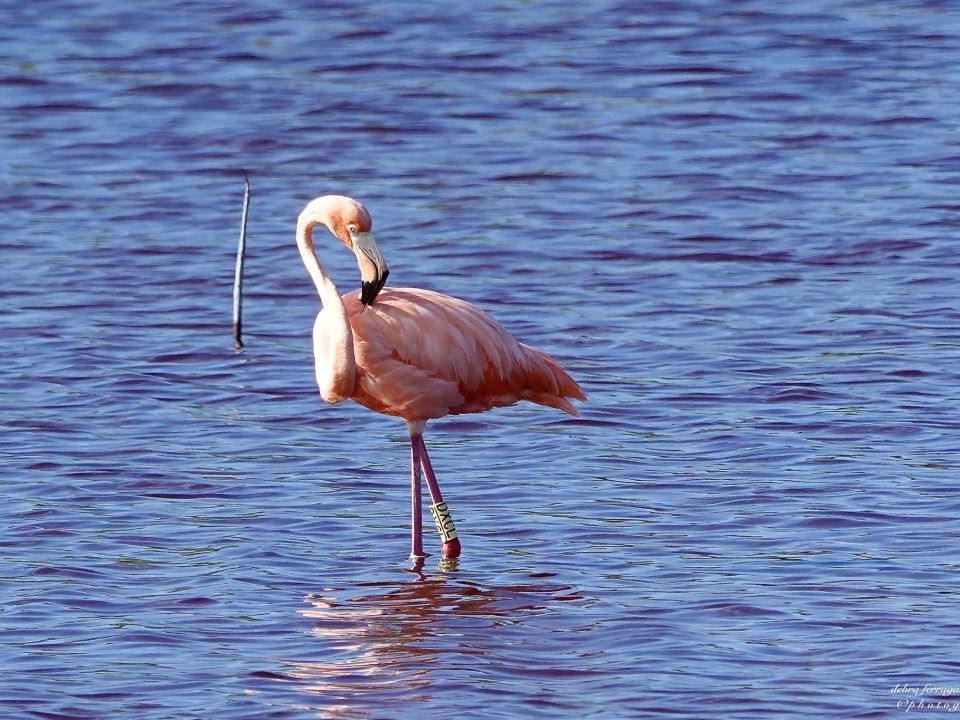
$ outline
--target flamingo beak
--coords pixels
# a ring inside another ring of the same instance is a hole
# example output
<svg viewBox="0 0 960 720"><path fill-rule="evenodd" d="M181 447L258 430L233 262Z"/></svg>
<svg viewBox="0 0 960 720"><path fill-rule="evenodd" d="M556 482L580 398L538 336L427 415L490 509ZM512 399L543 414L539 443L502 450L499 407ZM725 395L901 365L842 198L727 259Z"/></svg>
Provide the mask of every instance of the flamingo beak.
<svg viewBox="0 0 960 720"><path fill-rule="evenodd" d="M361 274L361 289L360 300L363 305L371 305L385 285L389 272L386 262L373 238L371 233L358 233L353 238L353 247Z"/></svg>

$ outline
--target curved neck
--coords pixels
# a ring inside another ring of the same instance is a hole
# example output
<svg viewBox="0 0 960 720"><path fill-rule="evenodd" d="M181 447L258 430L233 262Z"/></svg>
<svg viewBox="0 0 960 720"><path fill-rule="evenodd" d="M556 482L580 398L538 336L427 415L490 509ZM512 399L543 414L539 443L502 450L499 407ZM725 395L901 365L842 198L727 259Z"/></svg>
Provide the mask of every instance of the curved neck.
<svg viewBox="0 0 960 720"><path fill-rule="evenodd" d="M353 334L346 309L334 284L325 273L315 253L312 236L312 230L317 220L308 216L299 218L297 226L297 244L304 263L317 289L323 308L317 319L313 332L316 377L321 395L327 403L339 402L352 396L356 377L356 365Z"/></svg>
<svg viewBox="0 0 960 720"><path fill-rule="evenodd" d="M298 222L296 239L302 260L317 289L323 307L338 306L343 307L339 293L335 285L322 268L315 252L313 241L313 228L316 223L316 220L305 220L301 218Z"/></svg>

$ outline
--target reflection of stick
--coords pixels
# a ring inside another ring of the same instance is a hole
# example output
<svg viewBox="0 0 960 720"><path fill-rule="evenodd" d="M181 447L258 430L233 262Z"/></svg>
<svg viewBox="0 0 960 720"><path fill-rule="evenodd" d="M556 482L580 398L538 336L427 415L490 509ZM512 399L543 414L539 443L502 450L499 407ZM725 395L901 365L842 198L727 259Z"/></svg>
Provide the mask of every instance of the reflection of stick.
<svg viewBox="0 0 960 720"><path fill-rule="evenodd" d="M237 253L233 300L233 333L235 345L238 349L243 349L242 336L242 320L241 316L242 296L242 286L243 268L245 255L246 233L250 192L248 177L244 172L244 192L240 233Z"/></svg>

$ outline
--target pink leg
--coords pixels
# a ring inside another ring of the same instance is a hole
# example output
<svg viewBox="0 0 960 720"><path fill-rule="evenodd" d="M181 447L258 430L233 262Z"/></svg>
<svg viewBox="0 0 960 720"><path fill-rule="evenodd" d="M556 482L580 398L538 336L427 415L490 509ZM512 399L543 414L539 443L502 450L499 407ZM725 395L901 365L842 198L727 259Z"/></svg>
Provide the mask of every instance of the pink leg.
<svg viewBox="0 0 960 720"><path fill-rule="evenodd" d="M417 446L417 454L422 465L424 474L433 505L431 511L443 541L442 558L451 559L459 557L461 553L461 545L445 502L443 500L427 451L422 434L411 436L411 444Z"/></svg>
<svg viewBox="0 0 960 720"><path fill-rule="evenodd" d="M410 558L416 561L426 557L423 549L422 538L421 480L421 465L419 447L411 440L411 549Z"/></svg>

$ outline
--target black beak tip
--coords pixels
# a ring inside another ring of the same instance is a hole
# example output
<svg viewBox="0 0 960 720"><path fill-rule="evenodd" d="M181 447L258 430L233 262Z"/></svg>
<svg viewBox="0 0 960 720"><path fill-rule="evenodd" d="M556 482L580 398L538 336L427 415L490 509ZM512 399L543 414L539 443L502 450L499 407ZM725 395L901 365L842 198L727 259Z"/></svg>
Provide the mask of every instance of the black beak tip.
<svg viewBox="0 0 960 720"><path fill-rule="evenodd" d="M383 274L375 281L362 281L360 299L361 303L366 306L372 305L376 298L385 285L390 270L384 270Z"/></svg>
<svg viewBox="0 0 960 720"><path fill-rule="evenodd" d="M361 288L360 300L363 305L368 306L373 302L376 296L376 286L374 282L362 281Z"/></svg>

